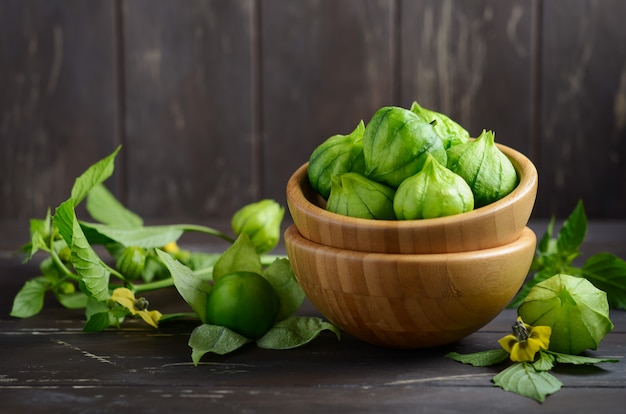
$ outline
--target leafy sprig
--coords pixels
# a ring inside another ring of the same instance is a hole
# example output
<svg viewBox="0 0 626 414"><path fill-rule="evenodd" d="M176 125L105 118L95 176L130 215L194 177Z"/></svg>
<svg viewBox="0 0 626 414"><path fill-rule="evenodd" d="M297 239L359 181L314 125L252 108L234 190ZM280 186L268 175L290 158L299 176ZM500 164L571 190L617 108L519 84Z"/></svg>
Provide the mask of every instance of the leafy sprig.
<svg viewBox="0 0 626 414"><path fill-rule="evenodd" d="M582 201L579 201L571 214L567 217L558 233L554 234L555 218L551 219L544 235L540 238L530 270L531 277L524 284L513 301L509 304L509 308L518 308L534 286L559 274L564 274L585 278L597 288L606 292L608 305L613 308L626 309L626 262L611 253L597 253L587 258L580 268L574 262L583 254L580 250L587 232L587 220ZM562 382L549 372L558 364L590 365L601 363L616 363L616 359L592 357L559 353L546 349L539 349L533 361L512 362L507 351L503 349L495 349L471 354L448 353L446 357L465 364L482 367L505 363L509 365L491 379L494 384L503 389L535 400L541 403L545 401L547 396L556 392L563 386Z"/></svg>
<svg viewBox="0 0 626 414"><path fill-rule="evenodd" d="M163 315L156 311L160 321L170 321L184 316L197 318L201 323L191 335L189 343L192 348L192 360L197 365L202 355L208 352L221 354L230 352L252 341L224 327L209 325L206 320L206 302L211 290L213 275L246 270L258 272L270 281L280 299L281 307L274 327L256 342L258 346L273 349L282 349L300 346L313 340L324 330L332 331L339 338L340 332L335 326L318 318L294 315L304 301L304 294L296 280L287 257L261 253L244 231L234 237L208 227L191 224L178 224L159 226L145 226L142 218L122 205L102 184L113 174L115 157L120 150L119 146L113 153L89 167L74 183L70 197L56 208L53 215L49 209L44 219L31 219L30 224L30 242L22 248L27 263L38 253L47 254L38 267L41 274L28 280L14 298L11 315L20 318L33 317L42 311L46 294L51 291L62 306L72 309L84 309L87 320L83 329L87 331L99 331L112 327L119 327L128 316L147 313L148 302L143 298L137 298L139 309L133 308L134 295L148 291L174 287L193 312ZM189 252L183 250L165 251L165 246L178 241L185 232L200 232L229 242L229 247L222 253ZM109 262L128 246L144 248L148 252L140 280L133 280ZM76 207L85 200L87 212L95 222L80 221L76 214ZM124 288L132 309L122 305L111 294L120 288ZM276 244L275 231L269 232L267 240L259 239L259 231L255 228L255 242L263 243L264 248ZM109 257L97 253L95 246L101 246ZM273 225L280 226L280 220L273 220Z"/></svg>
<svg viewBox="0 0 626 414"><path fill-rule="evenodd" d="M535 400L541 403L545 401L546 397L560 390L563 383L549 372L558 364L589 365L601 363L615 363L619 360L607 358L601 358L564 354L541 349L533 362L521 362L509 363L507 367L492 378L492 382L497 386L503 389ZM496 349L470 354L462 354L454 352L448 353L446 357L462 363L480 367L485 367L505 363L508 359L509 353L503 349Z"/></svg>
<svg viewBox="0 0 626 414"><path fill-rule="evenodd" d="M546 231L537 244L537 250L530 269L532 276L525 283L518 293L515 299L509 304L509 308L517 308L534 285L557 274L566 274L586 278L599 289L605 291L611 308L626 309L626 261L610 253L603 252L592 255L586 259L580 268L573 262L582 255L580 248L586 236L587 228L587 220L582 200L579 201L571 214L567 217L558 233L554 234L555 217L550 220Z"/></svg>

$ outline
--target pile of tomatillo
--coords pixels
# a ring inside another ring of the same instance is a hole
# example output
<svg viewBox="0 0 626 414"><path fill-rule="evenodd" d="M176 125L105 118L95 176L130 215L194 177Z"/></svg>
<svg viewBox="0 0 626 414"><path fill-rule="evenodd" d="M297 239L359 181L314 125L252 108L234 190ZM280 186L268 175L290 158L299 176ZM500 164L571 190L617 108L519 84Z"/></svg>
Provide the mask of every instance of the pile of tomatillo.
<svg viewBox="0 0 626 414"><path fill-rule="evenodd" d="M309 159L308 176L311 186L327 201L325 209L335 213L353 217L384 220L409 220L441 217L467 212L494 202L509 194L520 182L513 164L495 144L494 132L485 130L475 139L470 139L469 133L459 124L444 114L423 108L415 102L410 109L392 106L379 108L366 126L362 120L349 135L333 135L315 148Z"/></svg>

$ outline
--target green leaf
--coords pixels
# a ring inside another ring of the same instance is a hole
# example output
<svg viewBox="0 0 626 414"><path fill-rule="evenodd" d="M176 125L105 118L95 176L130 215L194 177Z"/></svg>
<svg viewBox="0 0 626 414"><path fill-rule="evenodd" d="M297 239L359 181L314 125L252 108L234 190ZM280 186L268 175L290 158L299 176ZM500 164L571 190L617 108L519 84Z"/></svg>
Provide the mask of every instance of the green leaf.
<svg viewBox="0 0 626 414"><path fill-rule="evenodd" d="M550 221L547 227L546 231L539 241L537 245L537 249L538 253L543 254L550 254L554 253L556 246L551 243L552 237L555 221L555 217L553 216Z"/></svg>
<svg viewBox="0 0 626 414"><path fill-rule="evenodd" d="M51 216L50 209L48 209L45 219L42 220L38 219L30 219L30 242L21 249L27 254L23 262L28 262L38 250L43 250L48 251L49 249L46 240L50 237L51 225Z"/></svg>
<svg viewBox="0 0 626 414"><path fill-rule="evenodd" d="M108 156L92 165L80 176L76 179L71 192L71 199L73 200L74 206L78 205L96 185L100 184L112 175L114 168L114 160L121 147L119 145L116 150Z"/></svg>
<svg viewBox="0 0 626 414"><path fill-rule="evenodd" d="M142 274L142 280L145 282L150 282L156 279L162 279L167 277L170 273L163 263L156 255L151 252L146 258L144 270Z"/></svg>
<svg viewBox="0 0 626 414"><path fill-rule="evenodd" d="M42 260L40 264L39 268L43 275L48 277L52 280L56 281L60 281L63 277L58 265L51 256L49 256Z"/></svg>
<svg viewBox="0 0 626 414"><path fill-rule="evenodd" d="M83 332L99 332L111 326L115 326L117 322L114 317L113 319L109 311L104 312L96 313L90 316L83 328Z"/></svg>
<svg viewBox="0 0 626 414"><path fill-rule="evenodd" d="M216 262L213 271L213 280L218 280L221 276L238 271L247 271L262 274L263 270L259 256L254 245L246 234L242 233L228 249L223 253L221 258Z"/></svg>
<svg viewBox="0 0 626 414"><path fill-rule="evenodd" d="M98 301L88 296L86 305L85 310L85 315L88 320L93 314L104 312L109 312L109 307L107 301Z"/></svg>
<svg viewBox="0 0 626 414"><path fill-rule="evenodd" d="M587 221L582 201L580 199L575 208L565 221L557 237L557 246L560 256L564 258L570 258L572 259L577 256L580 247L586 235L587 227Z"/></svg>
<svg viewBox="0 0 626 414"><path fill-rule="evenodd" d="M588 258L582 267L583 275L598 288L606 292L609 305L614 308L626 309L626 262L611 253L599 253Z"/></svg>
<svg viewBox="0 0 626 414"><path fill-rule="evenodd" d="M51 279L41 276L29 280L26 282L17 294L14 299L10 315L19 318L29 318L39 313L43 309L45 293L52 287Z"/></svg>
<svg viewBox="0 0 626 414"><path fill-rule="evenodd" d="M618 359L600 358L590 357L578 355L574 355L559 353L551 351L545 351L554 357L558 363L566 363L576 365L590 365L600 363L616 363L620 361Z"/></svg>
<svg viewBox="0 0 626 414"><path fill-rule="evenodd" d="M460 354L456 352L451 352L445 355L445 357L466 364L483 367L497 364L506 360L509 358L509 353L504 350L503 348L478 352L470 354Z"/></svg>
<svg viewBox="0 0 626 414"><path fill-rule="evenodd" d="M298 283L291 267L288 259L277 259L265 269L263 275L270 283L278 295L280 300L280 309L276 320L281 321L287 318L300 308L304 300L305 295L301 287Z"/></svg>
<svg viewBox="0 0 626 414"><path fill-rule="evenodd" d="M66 294L58 293L57 298L60 304L66 308L71 309L81 309L86 307L88 296L81 292L76 292L71 294Z"/></svg>
<svg viewBox="0 0 626 414"><path fill-rule="evenodd" d="M124 228L135 228L140 227L144 224L142 218L122 205L108 189L103 184L97 184L88 193L86 204L86 208L92 218L102 223L113 227Z"/></svg>
<svg viewBox="0 0 626 414"><path fill-rule="evenodd" d="M539 358L532 364L536 371L549 371L554 367L555 359L554 354L540 350L539 354Z"/></svg>
<svg viewBox="0 0 626 414"><path fill-rule="evenodd" d="M54 224L57 228L61 236L69 247L72 245L73 237L73 232L75 216L73 200L69 199L58 206L53 217Z"/></svg>
<svg viewBox="0 0 626 414"><path fill-rule="evenodd" d="M145 248L155 248L162 247L170 242L178 240L183 233L181 229L176 226L150 226L134 228L122 228L94 223L88 223L80 221L82 228L94 231L106 237L103 241L108 243L112 241L119 243L125 246L137 246Z"/></svg>
<svg viewBox="0 0 626 414"><path fill-rule="evenodd" d="M492 380L494 384L507 391L513 392L522 396L528 397L542 403L548 395L556 392L561 388L562 384L559 380L546 371L536 371L530 363L515 363L495 376Z"/></svg>
<svg viewBox="0 0 626 414"><path fill-rule="evenodd" d="M203 279L208 280L212 280L212 271L215 264L219 259L221 257L221 253L213 253L195 252L191 252L188 259L186 263L188 267L195 271L202 270L203 272Z"/></svg>
<svg viewBox="0 0 626 414"><path fill-rule="evenodd" d="M206 281L196 276L191 269L172 258L168 253L157 249L157 254L164 264L169 270L174 281L174 285L183 299L187 302L203 323L207 322L206 310L207 300L212 286Z"/></svg>
<svg viewBox="0 0 626 414"><path fill-rule="evenodd" d="M293 316L276 324L262 337L256 342L259 347L267 349L289 349L301 346L310 342L325 330L329 330L335 334L339 340L341 335L339 329L334 325L319 318L313 317L307 317Z"/></svg>
<svg viewBox="0 0 626 414"><path fill-rule="evenodd" d="M54 223L71 250L71 262L81 279L84 283L87 290L96 300L103 301L110 297L108 287L110 272L90 245L84 235L76 217L72 199L69 199L60 205L56 210L54 218Z"/></svg>
<svg viewBox="0 0 626 414"><path fill-rule="evenodd" d="M207 353L210 352L222 355L232 352L238 349L251 341L251 340L240 335L223 326L204 324L195 328L190 337L188 343L192 350L192 360L194 365L198 365L202 356Z"/></svg>

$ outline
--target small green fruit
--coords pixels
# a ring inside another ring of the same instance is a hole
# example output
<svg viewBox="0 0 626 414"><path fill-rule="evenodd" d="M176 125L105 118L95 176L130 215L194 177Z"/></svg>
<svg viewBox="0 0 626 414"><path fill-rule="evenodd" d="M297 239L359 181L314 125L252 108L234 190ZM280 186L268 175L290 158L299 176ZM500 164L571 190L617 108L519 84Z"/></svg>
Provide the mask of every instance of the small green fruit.
<svg viewBox="0 0 626 414"><path fill-rule="evenodd" d="M446 115L441 113L430 110L422 107L415 101L411 106L410 110L419 116L423 120L432 124L436 133L442 141L446 149L456 145L462 144L468 142L469 138L469 133L459 124Z"/></svg>
<svg viewBox="0 0 626 414"><path fill-rule="evenodd" d="M370 219L391 220L396 219L393 208L393 202L395 190L385 185L369 179L360 174L351 172L342 175L338 177L334 176L332 182L331 191L326 208L327 210L335 213L353 217Z"/></svg>
<svg viewBox="0 0 626 414"><path fill-rule="evenodd" d="M237 236L243 233L247 234L255 247L257 253L262 254L268 252L277 246L280 239L280 227L284 214L284 207L281 207L276 201L269 199L265 199L260 201L246 205L237 211L231 218L231 225L233 230Z"/></svg>
<svg viewBox="0 0 626 414"><path fill-rule="evenodd" d="M363 142L363 149L365 161L365 176L371 179L385 184L391 187L396 188L407 178L419 172L426 161L429 153L443 165L446 165L447 159L446 152L442 142L437 135L431 124L421 119L414 113L406 109L398 107L383 107L376 112L366 127Z"/></svg>
<svg viewBox="0 0 626 414"><path fill-rule="evenodd" d="M215 282L207 301L207 319L210 324L224 326L250 339L257 339L264 335L273 325L280 308L280 300L271 284L261 274L240 271L224 275Z"/></svg>
<svg viewBox="0 0 626 414"><path fill-rule="evenodd" d="M447 151L447 167L451 170L465 179L474 193L475 207L481 207L496 201L509 194L518 185L518 179L516 171L511 161L499 149L494 142L495 136L492 131L484 131L476 140L451 147Z"/></svg>
<svg viewBox="0 0 626 414"><path fill-rule="evenodd" d="M116 261L116 267L127 279L132 280L138 279L142 274L144 270L146 262L147 254L144 248L137 246L131 246L124 248L124 249Z"/></svg>
<svg viewBox="0 0 626 414"><path fill-rule="evenodd" d="M363 173L365 168L362 140L365 128L363 121L361 121L354 131L348 135L335 135L329 138L317 147L312 153L309 159L308 172L309 181L313 189L320 194L323 198L328 199L330 193L332 176L338 176L348 172L354 172Z"/></svg>
<svg viewBox="0 0 626 414"><path fill-rule="evenodd" d="M395 195L393 204L396 217L401 220L409 220L442 217L462 213L473 209L474 201L471 189L463 179L437 162L435 158L429 155L423 169L415 175L406 179L399 187Z"/></svg>
<svg viewBox="0 0 626 414"><path fill-rule="evenodd" d="M528 324L534 326L550 326L552 330L549 347L550 350L561 353L576 355L587 349L596 349L599 343L614 326L609 317L609 307L606 293L598 289L586 279L564 274L558 274L532 287L529 293L518 308L518 315Z"/></svg>

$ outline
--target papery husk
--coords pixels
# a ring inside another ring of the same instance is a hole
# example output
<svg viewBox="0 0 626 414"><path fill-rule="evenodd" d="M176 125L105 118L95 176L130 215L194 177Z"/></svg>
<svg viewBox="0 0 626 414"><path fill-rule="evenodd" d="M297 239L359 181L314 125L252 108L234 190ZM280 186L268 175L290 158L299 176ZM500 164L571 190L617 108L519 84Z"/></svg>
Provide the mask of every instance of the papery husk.
<svg viewBox="0 0 626 414"><path fill-rule="evenodd" d="M362 143L365 127L364 122L360 121L356 128L348 135L334 135L327 139L314 150L309 158L308 175L309 181L314 190L327 199L330 193L332 176L337 176L349 172L354 172L363 173L365 168Z"/></svg>
<svg viewBox="0 0 626 414"><path fill-rule="evenodd" d="M406 179L397 189L394 199L394 210L397 218L403 220L434 218L458 214L472 210L474 206L474 199L471 189L463 179L437 162L430 154L422 170L413 176Z"/></svg>
<svg viewBox="0 0 626 414"><path fill-rule="evenodd" d="M518 308L518 314L526 323L532 326L550 326L552 330L549 347L550 350L561 353L576 355L588 349L595 350L606 334L612 330L614 326L609 317L609 306L606 293L596 287L586 279L565 274L558 274L533 286L526 297Z"/></svg>
<svg viewBox="0 0 626 414"><path fill-rule="evenodd" d="M376 112L366 127L363 139L363 147L365 162L365 176L371 179L385 184L391 187L396 188L407 178L419 172L422 168L429 154L433 155L443 166L447 161L446 152L442 142L436 134L432 125L422 120L414 113L406 109L398 107L383 107Z"/></svg>
<svg viewBox="0 0 626 414"><path fill-rule="evenodd" d="M331 189L326 208L328 211L352 217L371 219L378 219L395 220L395 215L393 209L393 201L395 190L385 185L369 179L358 173L351 172L338 176L333 176Z"/></svg>

